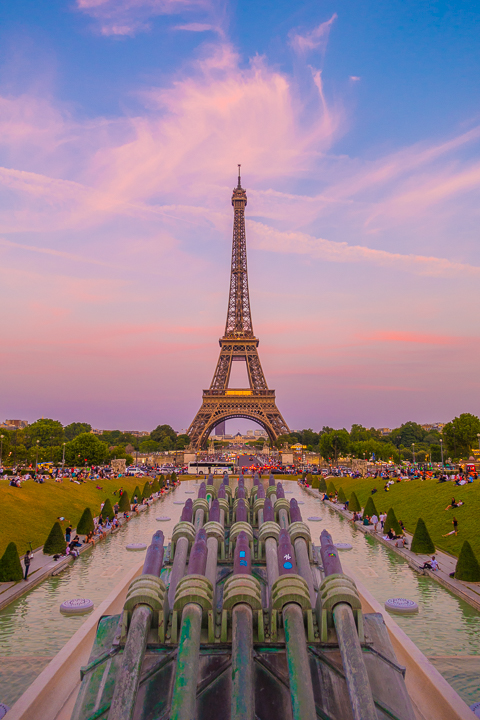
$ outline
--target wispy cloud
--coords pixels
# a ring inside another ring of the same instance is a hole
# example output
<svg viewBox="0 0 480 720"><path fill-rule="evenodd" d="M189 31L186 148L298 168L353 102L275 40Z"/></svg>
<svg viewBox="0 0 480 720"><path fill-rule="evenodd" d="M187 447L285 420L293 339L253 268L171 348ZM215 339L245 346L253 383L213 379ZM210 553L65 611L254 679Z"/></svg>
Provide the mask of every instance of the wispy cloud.
<svg viewBox="0 0 480 720"><path fill-rule="evenodd" d="M335 12L328 21L322 23L312 30L303 34L296 32L290 33L290 44L297 53L304 55L309 52L316 50L323 54L325 53L331 28L333 23L338 18Z"/></svg>

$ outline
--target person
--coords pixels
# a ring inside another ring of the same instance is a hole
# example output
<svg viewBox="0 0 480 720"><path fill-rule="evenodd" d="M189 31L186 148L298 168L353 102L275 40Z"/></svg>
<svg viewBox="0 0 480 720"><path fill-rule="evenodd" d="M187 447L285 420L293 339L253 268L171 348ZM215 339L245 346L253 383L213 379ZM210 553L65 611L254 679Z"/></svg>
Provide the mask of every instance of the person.
<svg viewBox="0 0 480 720"><path fill-rule="evenodd" d="M65 539L67 544L70 543L71 538L71 534L72 530L71 524L69 524L65 531Z"/></svg>
<svg viewBox="0 0 480 720"><path fill-rule="evenodd" d="M377 527L379 520L376 514L374 514L371 518L371 523L372 523L374 527L374 531L377 532Z"/></svg>
<svg viewBox="0 0 480 720"><path fill-rule="evenodd" d="M368 516L364 516L362 524L365 526L369 526L371 524L370 517Z"/></svg>
<svg viewBox="0 0 480 720"><path fill-rule="evenodd" d="M430 569L434 571L438 570L439 568L438 562L435 557L433 555L431 561L426 561L422 567L420 568L423 569Z"/></svg>
<svg viewBox="0 0 480 720"><path fill-rule="evenodd" d="M385 512L381 512L379 517L382 530L383 530L384 525L387 516Z"/></svg>
<svg viewBox="0 0 480 720"><path fill-rule="evenodd" d="M446 510L458 507L458 506L454 497L452 497L451 504L446 507L445 510Z"/></svg>
<svg viewBox="0 0 480 720"><path fill-rule="evenodd" d="M454 516L452 520L453 530L446 534L441 537L446 537L454 534L457 535L458 531L458 522L455 516Z"/></svg>
<svg viewBox="0 0 480 720"><path fill-rule="evenodd" d="M29 571L31 562L31 561L33 557L33 554L31 550L28 550L24 557L24 567L25 565L24 579L26 582Z"/></svg>
<svg viewBox="0 0 480 720"><path fill-rule="evenodd" d="M70 542L67 548L68 554L72 555L76 559L79 555L79 551L75 548L80 547L81 547L81 543L79 541L79 536L77 535L72 542Z"/></svg>

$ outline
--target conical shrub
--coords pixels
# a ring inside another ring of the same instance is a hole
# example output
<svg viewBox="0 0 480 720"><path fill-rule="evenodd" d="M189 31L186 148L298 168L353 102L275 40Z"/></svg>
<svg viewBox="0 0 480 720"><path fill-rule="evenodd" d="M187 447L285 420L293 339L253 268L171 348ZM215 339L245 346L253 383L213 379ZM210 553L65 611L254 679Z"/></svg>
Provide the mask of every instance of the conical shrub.
<svg viewBox="0 0 480 720"><path fill-rule="evenodd" d="M142 494L142 499L144 500L149 498L151 494L151 486L149 482L147 481L144 486L144 488Z"/></svg>
<svg viewBox="0 0 480 720"><path fill-rule="evenodd" d="M125 491L124 490L119 500L119 511L123 512L127 512L131 510L129 497L127 492Z"/></svg>
<svg viewBox="0 0 480 720"><path fill-rule="evenodd" d="M480 565L468 541L464 541L460 553L457 563L455 574L456 579L468 582L480 582Z"/></svg>
<svg viewBox="0 0 480 720"><path fill-rule="evenodd" d="M133 491L132 501L137 503L141 501L142 495L138 485L135 488L134 493Z"/></svg>
<svg viewBox="0 0 480 720"><path fill-rule="evenodd" d="M338 491L337 500L340 503L345 503L347 500L347 498L342 487L340 487Z"/></svg>
<svg viewBox="0 0 480 720"><path fill-rule="evenodd" d="M318 476L314 476L316 477L312 477L312 480L310 484L313 490L314 489L319 489L319 480Z"/></svg>
<svg viewBox="0 0 480 720"><path fill-rule="evenodd" d="M391 529L395 535L402 535L402 530L398 522L393 508L390 508L387 513L387 516L385 521L383 530L385 534Z"/></svg>
<svg viewBox="0 0 480 720"><path fill-rule="evenodd" d="M157 478L156 477L153 481L151 488L151 492L154 493L156 493L160 491L160 486Z"/></svg>
<svg viewBox="0 0 480 720"><path fill-rule="evenodd" d="M177 481L177 476L174 470L171 475L171 483L176 483Z"/></svg>
<svg viewBox="0 0 480 720"><path fill-rule="evenodd" d="M107 498L103 506L101 513L101 517L105 520L107 519L112 520L114 517L114 511L111 502L109 498Z"/></svg>
<svg viewBox="0 0 480 720"><path fill-rule="evenodd" d="M158 477L158 481L161 489L162 488L165 486L165 480L163 475L159 475Z"/></svg>
<svg viewBox="0 0 480 720"><path fill-rule="evenodd" d="M411 551L420 554L431 553L435 552L435 546L431 539L426 526L422 518L419 518L416 526L411 545Z"/></svg>
<svg viewBox="0 0 480 720"><path fill-rule="evenodd" d="M12 582L22 580L23 576L23 572L16 544L14 542L10 542L7 547L0 561L0 582Z"/></svg>
<svg viewBox="0 0 480 720"><path fill-rule="evenodd" d="M89 533L94 531L94 522L91 510L88 506L83 512L81 517L77 525L76 530L78 534L86 535Z"/></svg>
<svg viewBox="0 0 480 720"><path fill-rule="evenodd" d="M313 477L310 472L309 474L304 474L304 481L310 486L312 486Z"/></svg>
<svg viewBox="0 0 480 720"><path fill-rule="evenodd" d="M55 522L45 543L43 549L43 553L49 555L58 554L63 554L66 549L66 543L62 529L59 522Z"/></svg>
<svg viewBox="0 0 480 720"><path fill-rule="evenodd" d="M349 507L348 509L352 512L360 512L361 508L359 501L355 492L352 492L351 497L350 495Z"/></svg>
<svg viewBox="0 0 480 720"><path fill-rule="evenodd" d="M335 486L331 480L328 484L327 488L327 492L329 496L333 496L336 494L336 490Z"/></svg>
<svg viewBox="0 0 480 720"><path fill-rule="evenodd" d="M327 485L324 477L322 473L321 475L318 476L319 482L318 490L322 493L326 493L327 491Z"/></svg>
<svg viewBox="0 0 480 720"><path fill-rule="evenodd" d="M373 499L371 496L369 496L366 504L364 510L363 519L367 516L371 517L375 514L378 518L378 513L375 506Z"/></svg>

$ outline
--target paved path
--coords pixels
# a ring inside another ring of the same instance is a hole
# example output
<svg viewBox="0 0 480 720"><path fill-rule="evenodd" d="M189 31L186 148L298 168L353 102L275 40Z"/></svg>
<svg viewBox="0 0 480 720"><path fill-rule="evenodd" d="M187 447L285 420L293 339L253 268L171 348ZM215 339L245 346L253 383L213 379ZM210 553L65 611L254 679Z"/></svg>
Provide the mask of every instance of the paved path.
<svg viewBox="0 0 480 720"><path fill-rule="evenodd" d="M22 580L17 582L0 583L0 610L7 606L50 576L58 574L74 561L73 557L67 556L57 561L53 560L52 556L43 554L42 548L38 548L34 553L30 566L30 570L27 581ZM96 543L100 542L101 538L96 538L94 544L91 543L83 545L79 550L80 554L93 548ZM172 489L154 499L154 503L164 497L174 489ZM143 505L138 507L140 512L145 511L148 507ZM127 521L123 518L119 518L121 527ZM110 534L112 530L107 530L106 535ZM129 517L131 518L135 517L135 513ZM80 540L83 540L84 536L80 536ZM72 532L72 539L74 536L74 532Z"/></svg>
<svg viewBox="0 0 480 720"><path fill-rule="evenodd" d="M431 559L431 555L417 554L406 548L396 548L393 540L385 539L379 532L375 533L372 527L366 527L357 521L356 528L365 534L369 534L374 537L380 542L405 559L414 570L421 574L427 575L480 611L480 583L470 583L457 580L448 576L456 569L457 558L448 554L441 550L436 549L435 556L439 564L439 571L421 570L424 562ZM353 516L352 512L345 510L337 504L330 501L323 501L324 505L334 510L351 521ZM321 495L318 491L311 488L304 488L308 494L321 499ZM412 535L406 532L408 543L411 546Z"/></svg>

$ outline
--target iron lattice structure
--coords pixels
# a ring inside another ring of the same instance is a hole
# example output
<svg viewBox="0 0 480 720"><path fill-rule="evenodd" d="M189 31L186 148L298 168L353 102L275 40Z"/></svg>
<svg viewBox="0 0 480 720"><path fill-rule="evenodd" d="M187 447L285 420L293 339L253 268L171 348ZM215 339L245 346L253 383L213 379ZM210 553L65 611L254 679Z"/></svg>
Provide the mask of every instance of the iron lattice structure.
<svg viewBox="0 0 480 720"><path fill-rule="evenodd" d="M289 433L289 429L276 405L275 390L269 390L263 371L257 349L259 342L253 333L248 285L245 221L245 208L247 204L246 191L241 187L240 166L239 167L238 186L233 190L232 202L234 214L232 257L230 287L225 334L219 341L221 350L210 388L203 391L203 402L188 431L192 447L198 449L206 447L208 438L215 426L228 419L240 417L254 420L264 428L273 443L280 435ZM244 361L246 365L249 387L244 389L229 388L232 365L236 361Z"/></svg>

